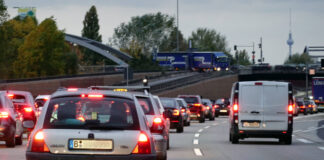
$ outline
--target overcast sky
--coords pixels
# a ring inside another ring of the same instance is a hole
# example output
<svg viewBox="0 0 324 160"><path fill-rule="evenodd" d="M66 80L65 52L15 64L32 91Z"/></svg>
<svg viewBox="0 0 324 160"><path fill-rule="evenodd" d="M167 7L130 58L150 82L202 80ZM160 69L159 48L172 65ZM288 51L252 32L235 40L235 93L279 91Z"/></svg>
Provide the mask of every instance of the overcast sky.
<svg viewBox="0 0 324 160"><path fill-rule="evenodd" d="M229 46L233 53L233 45L251 45L254 41L256 45L256 58L259 58L260 52L257 46L262 35L263 41L263 50L265 58L265 62L273 64L281 64L288 55L288 46L286 42L288 38L289 28L289 8L292 8L292 26L293 38L295 42L293 46L293 53L303 51L305 45L324 45L324 0L179 0L179 28L187 39L193 31L200 27L205 27L215 29L222 34L226 36ZM32 6L37 8L36 15L39 22L48 17L54 16L60 29L65 29L66 33L81 35L81 31L83 27L82 22L86 13L92 5L96 6L98 11L100 27L100 32L103 36L103 42L107 43L109 37L112 37L113 31L120 23L130 21L131 16L136 16L151 13L161 12L172 16L176 16L176 0L5 0L10 15L13 17L17 15L17 10L12 7L28 7ZM251 49L247 48L247 49L251 58Z"/></svg>

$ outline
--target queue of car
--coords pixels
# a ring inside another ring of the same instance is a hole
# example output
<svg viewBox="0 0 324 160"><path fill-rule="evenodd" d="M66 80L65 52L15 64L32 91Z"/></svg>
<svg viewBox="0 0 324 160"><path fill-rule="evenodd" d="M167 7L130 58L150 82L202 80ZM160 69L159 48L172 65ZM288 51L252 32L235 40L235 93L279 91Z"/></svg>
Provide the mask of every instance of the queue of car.
<svg viewBox="0 0 324 160"><path fill-rule="evenodd" d="M230 124L230 131L229 135L231 143L238 143L240 139L251 137L274 137L287 144L291 144L291 138L293 117L300 113L311 114L319 112L316 105L311 99L306 101L293 97L290 83L278 82L256 81L258 82L238 82L233 85L231 98L221 98L214 101L203 98L199 95L179 95L175 98L167 97L160 97L149 92L149 87L141 86L126 87L122 86L92 86L88 88L60 88L51 95L40 95L34 100L30 92L22 91L0 91L0 141L5 141L7 147L12 147L22 144L23 132L29 136L26 153L26 159L90 159L150 159L167 160L167 151L170 147L170 129L175 129L178 134L184 132L186 126L190 126L190 122L196 120L200 123L204 123L206 119L213 121L220 115L229 116ZM276 96L268 96L274 93L281 93Z"/></svg>

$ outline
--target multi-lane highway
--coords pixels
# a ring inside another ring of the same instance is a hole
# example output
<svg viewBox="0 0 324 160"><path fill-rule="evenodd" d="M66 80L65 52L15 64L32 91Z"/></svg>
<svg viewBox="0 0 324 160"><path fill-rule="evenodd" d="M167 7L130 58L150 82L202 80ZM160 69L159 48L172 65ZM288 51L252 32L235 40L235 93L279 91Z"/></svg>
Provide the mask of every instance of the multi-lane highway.
<svg viewBox="0 0 324 160"><path fill-rule="evenodd" d="M171 143L170 149L168 152L168 160L175 160L201 159L212 160L218 159L223 160L241 160L245 159L254 160L272 160L276 159L289 160L303 160L307 159L316 160L322 160L324 156L324 113L320 113L318 114L305 116L301 115L295 118L294 123L293 141L292 145L279 144L278 139L256 139L252 138L243 140L238 144L231 144L228 139L228 120L226 116L222 116L213 121L207 121L203 124L194 122L191 123L191 126L184 129L184 133L180 134L175 132L175 130L171 131L170 143ZM14 148L6 148L3 142L0 142L0 160L16 160L25 159L26 140L22 146L17 146Z"/></svg>

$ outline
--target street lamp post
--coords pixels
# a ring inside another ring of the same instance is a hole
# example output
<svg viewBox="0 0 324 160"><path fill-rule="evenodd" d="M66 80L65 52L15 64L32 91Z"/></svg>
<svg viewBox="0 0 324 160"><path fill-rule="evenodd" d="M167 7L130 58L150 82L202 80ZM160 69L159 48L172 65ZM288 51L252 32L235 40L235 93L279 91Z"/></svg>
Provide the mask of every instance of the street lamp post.
<svg viewBox="0 0 324 160"><path fill-rule="evenodd" d="M177 33L176 31L177 35L176 34L177 37L177 49L176 50L178 53L179 49L179 0L177 0Z"/></svg>

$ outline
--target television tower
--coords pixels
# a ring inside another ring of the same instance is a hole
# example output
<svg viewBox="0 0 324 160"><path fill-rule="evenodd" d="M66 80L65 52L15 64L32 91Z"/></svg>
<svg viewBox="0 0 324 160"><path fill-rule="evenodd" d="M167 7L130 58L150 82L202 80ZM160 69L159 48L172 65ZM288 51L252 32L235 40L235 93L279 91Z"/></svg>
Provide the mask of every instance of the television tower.
<svg viewBox="0 0 324 160"><path fill-rule="evenodd" d="M292 38L291 23L291 8L289 11L289 16L290 20L289 25L289 37L287 41L287 43L289 47L289 61L291 59L292 51L292 46L294 43L293 39Z"/></svg>

